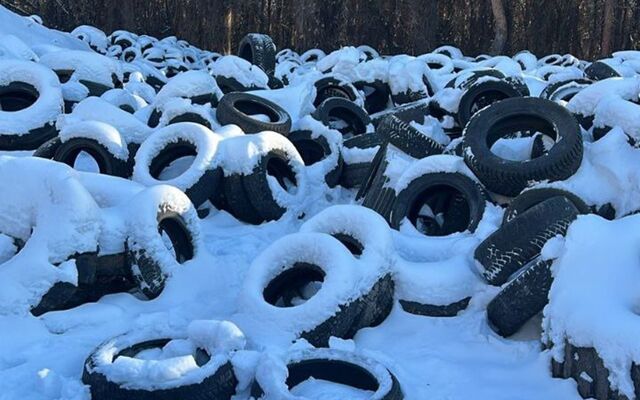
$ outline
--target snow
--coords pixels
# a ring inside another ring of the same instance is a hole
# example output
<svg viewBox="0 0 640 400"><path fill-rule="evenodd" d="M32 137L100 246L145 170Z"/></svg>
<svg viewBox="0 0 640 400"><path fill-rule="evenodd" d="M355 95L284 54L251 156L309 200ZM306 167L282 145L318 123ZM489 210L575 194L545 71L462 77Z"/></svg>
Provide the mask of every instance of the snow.
<svg viewBox="0 0 640 400"><path fill-rule="evenodd" d="M268 91L266 74L237 57L202 51L172 36L161 40L120 31L112 35L135 41L133 51L147 44L154 46L131 63L121 61L122 47L110 45L104 32L84 25L70 34L49 30L31 18L21 18L0 7L0 81L29 79L40 92L43 103L15 113L0 112L2 132L19 134L56 120L62 140L90 135L123 160L128 158L127 144L142 144L136 159L141 167L165 144L184 136L205 143L186 173L162 182L133 175L139 182L75 170L60 163L29 157L30 152L2 152L0 165L0 327L0 397L30 400L88 400L91 396L81 380L84 361L101 343L108 347L125 335L131 343L157 335L173 339L166 347L109 360L100 368L125 385L161 388L180 382L194 382L229 360L239 381L237 400L247 400L254 377L277 392L285 389L286 363L315 354L366 361L368 367L380 373L385 366L397 377L406 399L578 399L574 382L550 378L550 358L559 357L566 337L575 345L594 346L612 372L611 384L633 398L629 370L631 362L640 362L640 354L633 340L637 333L638 216L622 217L640 209L640 152L628 142L628 136L638 137L638 52L617 52L608 62L627 77L606 79L583 89L565 106L572 112L595 116L595 127L614 127L605 137L593 143L592 130L584 131L584 159L578 172L563 182L539 182L530 187L559 187L572 191L596 208L611 203L620 219L610 222L595 216L580 216L565 238L555 237L544 246L541 257L552 260L555 279L543 324L535 318L516 336L505 340L494 333L486 319L486 305L500 290L485 283L472 262L475 247L500 226L503 210L490 202L475 232L461 232L443 237L427 237L407 223L394 232L379 215L356 204L353 190L326 187L324 177L337 163L340 152L347 163L369 162L379 149L343 149L341 134L309 116L316 93L312 83L328 75L346 83L385 81L395 90L424 91L423 76L427 76L437 93L423 103L434 102L454 114L463 90L442 87L453 78L463 78L453 68L473 69L492 67L525 82L534 96L555 81L584 77L585 63L569 55L538 59L529 52L510 57L464 57L456 48L442 47L419 57L403 55L365 60L365 47L346 47L327 54L320 50L281 52L276 71L290 82L282 89ZM270 177L268 182L279 204L294 211L257 226L245 224L207 204L210 214L200 219L183 190L203 168L220 164L228 174L251 174L262 156L274 148L286 152L297 177L298 191L286 192ZM28 312L57 281L77 284L78 274L71 254L91 252L107 255L143 248L157 260L167 278L162 294L150 301L135 292L110 294L95 302L34 317ZM332 149L329 158L305 168L295 148L283 136L270 131L246 136L238 126L219 127L210 105L194 105L186 97L218 92L214 76L233 77L245 86L254 86L252 93L277 103L291 115L293 128L326 138ZM470 297L469 306L453 318L436 318L406 314L396 301L389 317L378 327L362 329L350 341L331 337L328 349L316 350L298 335L335 314L339 306L365 293L385 273L395 281L395 299L442 306ZM275 307L264 301L263 288L278 273L300 259L320 264L327 273L323 282L310 287L294 307ZM415 160L389 145L386 185L398 191L426 172L459 172L475 179L459 156L441 155ZM194 238L194 258L179 265L159 235L157 216L162 209L181 214ZM306 381L292 389L293 396L359 398L373 395L317 379ZM454 118L448 115L439 121L431 117L410 125L443 145L455 146L445 129L455 127ZM128 73L128 82L96 99L76 79L81 75L113 87L110 72ZM530 138L498 142L496 151L520 159L530 153ZM46 66L82 65L76 77L63 86ZM191 123L165 124L182 112L196 112L211 123L212 130ZM348 233L364 245L364 253L357 257L329 234ZM207 366L199 369L192 354L197 345L216 353ZM163 113L157 130L144 124L155 107ZM168 79L163 73L182 64L193 70ZM62 99L80 101L69 115L62 115ZM166 83L158 94L145 80L149 76ZM541 350L540 339L555 344L549 352ZM89 50L88 43L99 49L104 57ZM117 108L129 104L135 115ZM159 63L146 60L155 57L166 58Z"/></svg>
<svg viewBox="0 0 640 400"><path fill-rule="evenodd" d="M65 50L63 51L51 52L41 56L39 62L53 70L72 70L71 81L78 81L83 80L98 83L110 87L114 86L112 75L114 75L120 80L122 80L122 73L119 62L102 55L90 52L78 50Z"/></svg>

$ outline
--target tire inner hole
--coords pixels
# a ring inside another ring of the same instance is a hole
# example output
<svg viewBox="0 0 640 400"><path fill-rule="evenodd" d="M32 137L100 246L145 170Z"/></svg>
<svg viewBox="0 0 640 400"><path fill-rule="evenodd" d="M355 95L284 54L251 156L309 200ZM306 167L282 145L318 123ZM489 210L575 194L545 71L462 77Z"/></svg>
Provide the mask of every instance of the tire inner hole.
<svg viewBox="0 0 640 400"><path fill-rule="evenodd" d="M28 83L20 82L13 82L8 85L0 88L0 110L6 112L16 112L27 108L33 105L37 101L39 94L36 88Z"/></svg>
<svg viewBox="0 0 640 400"><path fill-rule="evenodd" d="M331 129L337 130L342 134L344 139L348 139L358 135L366 133L366 126L359 116L350 110L344 107L333 107L328 114L328 124Z"/></svg>
<svg viewBox="0 0 640 400"><path fill-rule="evenodd" d="M349 394L358 397L348 397L358 399L371 397L359 396L373 393L362 393L363 391L370 392L374 392L378 390L379 384L376 378L371 373L361 366L339 360L310 359L297 362L288 365L288 375L286 383L292 393L300 391L305 383L312 380L328 382L334 384L331 386L343 385L359 391L349 391ZM330 386L323 385L325 390L330 390Z"/></svg>
<svg viewBox="0 0 640 400"><path fill-rule="evenodd" d="M441 184L428 187L418 195L411 205L407 217L418 231L428 236L444 236L459 232L463 232L467 230L471 220L470 207L466 198L462 192L452 186Z"/></svg>
<svg viewBox="0 0 640 400"><path fill-rule="evenodd" d="M120 357L126 357L149 361L154 361L165 360L180 357L191 357L194 362L194 366L201 367L210 361L211 357L206 350L195 346L192 341L181 339L159 339L142 342L124 349L116 354L114 361Z"/></svg>
<svg viewBox="0 0 640 400"><path fill-rule="evenodd" d="M325 158L325 153L324 149L320 143L315 140L311 139L303 139L297 140L294 144L304 162L306 166L311 166Z"/></svg>
<svg viewBox="0 0 640 400"><path fill-rule="evenodd" d="M252 118L259 120L263 122L270 122L274 123L279 121L279 117L277 112L270 107L260 103L254 101L246 100L239 100L234 103L234 107L239 111L244 114Z"/></svg>
<svg viewBox="0 0 640 400"><path fill-rule="evenodd" d="M192 259L194 255L194 250L191 236L186 227L181 217L176 214L165 218L159 222L158 231L161 236L163 243L176 260L180 264Z"/></svg>
<svg viewBox="0 0 640 400"><path fill-rule="evenodd" d="M364 250L364 247L361 242L356 239L352 236L348 234L344 233L335 233L331 235L342 243L350 252L353 255L358 258L361 256Z"/></svg>
<svg viewBox="0 0 640 400"><path fill-rule="evenodd" d="M296 176L293 170L286 160L278 157L272 157L268 160L266 168L267 176L276 180L279 186L289 193L293 193L297 188L297 183Z"/></svg>
<svg viewBox="0 0 640 400"><path fill-rule="evenodd" d="M288 269L282 272L269 282L267 286L263 291L263 298L270 304L279 307L293 307L303 304L316 294L321 289L325 276L325 272L318 266L310 263L302 262L296 262Z"/></svg>
<svg viewBox="0 0 640 400"><path fill-rule="evenodd" d="M548 154L555 144L558 136L552 124L539 117L526 115L527 116L517 116L504 118L494 125L487 136L487 144L494 155L503 159L511 161L530 161Z"/></svg>
<svg viewBox="0 0 640 400"><path fill-rule="evenodd" d="M194 144L185 140L181 139L174 143L171 143L166 146L154 157L149 168L149 173L154 178L163 181L173 179L181 175L189 169L193 163L197 155L197 150Z"/></svg>

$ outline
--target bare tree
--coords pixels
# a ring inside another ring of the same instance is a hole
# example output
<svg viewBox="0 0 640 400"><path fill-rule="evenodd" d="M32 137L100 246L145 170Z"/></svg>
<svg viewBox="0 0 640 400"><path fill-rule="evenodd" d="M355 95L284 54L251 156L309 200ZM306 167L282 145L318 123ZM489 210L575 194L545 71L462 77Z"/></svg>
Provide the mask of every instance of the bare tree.
<svg viewBox="0 0 640 400"><path fill-rule="evenodd" d="M503 52L507 40L508 30L507 20L504 7L503 0L491 0L491 5L494 21L494 38L490 50L490 54L499 54Z"/></svg>
<svg viewBox="0 0 640 400"><path fill-rule="evenodd" d="M604 56L609 55L611 52L612 39L614 26L614 22L615 0L604 0L604 16L602 36L601 47L601 54Z"/></svg>

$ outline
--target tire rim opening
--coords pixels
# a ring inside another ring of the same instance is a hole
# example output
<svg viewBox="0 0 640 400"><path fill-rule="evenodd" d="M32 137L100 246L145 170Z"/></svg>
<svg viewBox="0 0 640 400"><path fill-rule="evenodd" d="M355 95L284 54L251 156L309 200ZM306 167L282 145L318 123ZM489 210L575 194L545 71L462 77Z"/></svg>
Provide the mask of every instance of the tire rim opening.
<svg viewBox="0 0 640 400"><path fill-rule="evenodd" d="M286 383L290 391L300 384L311 379L326 381L335 384L348 386L361 391L376 392L379 388L379 384L376 378L371 373L361 366L340 360L324 360L320 359L316 360L310 359L301 361L288 365L288 375Z"/></svg>
<svg viewBox="0 0 640 400"><path fill-rule="evenodd" d="M324 281L325 275L324 271L316 265L303 262L295 262L292 267L282 272L273 279L271 281L263 291L263 296L266 302L277 307L294 307L303 304L315 295L321 288Z"/></svg>
<svg viewBox="0 0 640 400"><path fill-rule="evenodd" d="M322 146L316 141L312 139L305 139L301 140L297 140L294 144L306 166L311 166L325 158L326 154Z"/></svg>
<svg viewBox="0 0 640 400"><path fill-rule="evenodd" d="M149 168L150 175L155 179L162 181L173 179L181 175L191 167L197 155L197 149L193 144L184 140L180 140L175 143L171 143L161 150L153 159Z"/></svg>
<svg viewBox="0 0 640 400"><path fill-rule="evenodd" d="M242 47L239 52L239 57L253 64L253 52L251 46L247 43L245 43Z"/></svg>
<svg viewBox="0 0 640 400"><path fill-rule="evenodd" d="M33 105L38 100L39 94L36 88L28 83L20 82L13 82L8 85L0 88L0 110L6 112L16 112L27 108Z"/></svg>
<svg viewBox="0 0 640 400"><path fill-rule="evenodd" d="M344 233L336 233L331 235L342 243L350 252L353 255L357 258L361 256L364 250L364 247L361 242L356 239L352 236L348 234Z"/></svg>
<svg viewBox="0 0 640 400"><path fill-rule="evenodd" d="M191 236L186 227L184 222L181 217L174 215L166 218L159 222L158 231L165 246L174 257L179 264L181 264L193 258L194 254L194 250Z"/></svg>
<svg viewBox="0 0 640 400"><path fill-rule="evenodd" d="M278 157L271 157L267 163L266 169L267 175L275 179L281 188L290 193L294 192L297 187L297 183L296 176L293 170L286 160Z"/></svg>
<svg viewBox="0 0 640 400"><path fill-rule="evenodd" d="M518 115L504 118L496 123L491 129L487 137L487 144L492 153L499 158L510 161L523 162L534 160L547 154L552 149L556 142L558 135L553 125L544 119L537 116L529 115Z"/></svg>
<svg viewBox="0 0 640 400"><path fill-rule="evenodd" d="M488 91L484 91L480 93L473 99L470 111L472 116L480 110L497 102L505 99L510 97L509 95L501 91L495 90Z"/></svg>
<svg viewBox="0 0 640 400"><path fill-rule="evenodd" d="M114 361L120 357L134 358L147 361L156 361L169 359L179 357L192 357L194 361L194 365L198 367L202 367L210 361L211 357L207 351L201 348L193 346L193 343L186 340L176 339L157 339L139 343L124 349L117 353L113 359Z"/></svg>
<svg viewBox="0 0 640 400"><path fill-rule="evenodd" d="M333 107L328 114L328 124L331 129L337 130L342 134L344 139L348 139L358 135L366 133L366 126L362 120L355 113L348 109L343 107Z"/></svg>
<svg viewBox="0 0 640 400"><path fill-rule="evenodd" d="M418 231L428 236L446 236L458 232L463 232L467 230L471 221L471 212L469 203L464 194L460 191L452 186L442 184L428 187L420 193L411 204L407 217Z"/></svg>
<svg viewBox="0 0 640 400"><path fill-rule="evenodd" d="M281 120L280 119L278 113L271 108L263 104L257 102L246 100L239 100L234 103L234 107L239 111L244 114L252 118L260 120L264 122L268 122L275 123Z"/></svg>
<svg viewBox="0 0 640 400"><path fill-rule="evenodd" d="M96 159L92 155L85 151L80 151L77 155L73 161L72 166L75 169L79 171L87 172L100 173L100 165Z"/></svg>

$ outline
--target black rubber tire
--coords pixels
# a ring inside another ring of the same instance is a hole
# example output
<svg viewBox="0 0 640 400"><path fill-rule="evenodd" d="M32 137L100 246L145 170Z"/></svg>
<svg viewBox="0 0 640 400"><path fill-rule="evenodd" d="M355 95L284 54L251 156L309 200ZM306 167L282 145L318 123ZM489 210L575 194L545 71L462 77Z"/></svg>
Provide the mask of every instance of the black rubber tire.
<svg viewBox="0 0 640 400"><path fill-rule="evenodd" d="M423 123L426 116L430 114L430 110L429 103L423 101L419 101L414 103L410 103L387 110L384 111L371 116L372 124L376 127L380 124L383 119L389 115L393 115L405 122L412 122Z"/></svg>
<svg viewBox="0 0 640 400"><path fill-rule="evenodd" d="M68 282L56 282L42 297L37 305L30 310L31 314L37 317L51 311L65 309L65 305L72 299L78 287Z"/></svg>
<svg viewBox="0 0 640 400"><path fill-rule="evenodd" d="M439 305L425 304L413 301L400 299L399 302L404 311L410 314L433 317L454 317L467 308L472 297L466 297L458 301L445 305Z"/></svg>
<svg viewBox="0 0 640 400"><path fill-rule="evenodd" d="M44 143L37 148L34 152L32 156L37 157L48 159L53 159L54 155L61 143L59 136L55 136Z"/></svg>
<svg viewBox="0 0 640 400"><path fill-rule="evenodd" d="M316 349L308 351L310 355L300 360L287 364L287 380L276 386L270 383L269 387L287 388L286 392L301 383L311 378L337 383L355 388L374 392L375 399L384 400L400 400L404 398L399 382L389 370L383 367L370 370L353 362L354 354L345 353L346 357L339 357L337 350ZM251 395L253 399L279 399L288 395L285 393L267 393L266 398L264 390L261 386L259 381L255 381L251 389ZM388 374L391 380L391 384L387 392L378 391L382 382L375 376L381 373ZM330 358L325 357L324 352L330 352Z"/></svg>
<svg viewBox="0 0 640 400"><path fill-rule="evenodd" d="M371 163L367 176L360 186L356 199L363 199L362 205L375 211L389 222L392 209L396 198L394 188L384 186L390 181L385 174L388 164L386 157L388 148L385 143L379 150Z"/></svg>
<svg viewBox="0 0 640 400"><path fill-rule="evenodd" d="M368 175L371 163L369 162L363 162L359 163L349 164L345 162L343 165L342 171L339 183L342 187L351 189L352 188L359 188L360 186L365 180Z"/></svg>
<svg viewBox="0 0 640 400"><path fill-rule="evenodd" d="M424 233L429 236L444 236L452 233L467 231L474 232L483 216L487 199L485 192L479 184L469 177L460 173L437 172L423 175L410 182L407 187L397 194L390 216L391 227L398 230L402 221L406 217L415 227L420 209L426 202L437 208L432 212L441 211L444 216L443 226L432 225L429 232Z"/></svg>
<svg viewBox="0 0 640 400"><path fill-rule="evenodd" d="M270 187L267 179L267 175L272 175L277 179L281 186L285 186L284 179L286 178L296 186L300 185L300 176L297 175L290 164L291 160L291 155L279 149L273 149L263 155L251 174L242 176L242 181L249 201L262 219L266 221L278 220L287 210L278 204Z"/></svg>
<svg viewBox="0 0 640 400"><path fill-rule="evenodd" d="M508 337L516 333L530 319L542 311L548 301L548 296L553 280L551 268L553 260L538 260L519 274L496 295L487 306L487 315L490 325L495 332L504 337Z"/></svg>
<svg viewBox="0 0 640 400"><path fill-rule="evenodd" d="M567 102L576 94L585 87L593 83L592 81L587 79L569 79L551 83L546 86L539 96L541 98L553 101L562 100Z"/></svg>
<svg viewBox="0 0 640 400"><path fill-rule="evenodd" d="M127 160L123 160L118 158L106 147L96 140L91 138L86 138L76 137L60 143L53 156L53 160L67 164L73 168L74 163L79 153L83 151L92 156L98 165L100 173L103 174L126 178L132 174Z"/></svg>
<svg viewBox="0 0 640 400"><path fill-rule="evenodd" d="M247 92L245 91L264 89L256 86L246 86L241 83L236 79L232 77L227 77L219 75L215 77L216 83L224 95L235 92Z"/></svg>
<svg viewBox="0 0 640 400"><path fill-rule="evenodd" d="M458 123L461 127L465 127L473 115L483 108L507 98L522 97L522 94L511 84L503 80L492 80L473 84L468 88L462 96L458 107L457 118Z"/></svg>
<svg viewBox="0 0 640 400"><path fill-rule="evenodd" d="M170 164L177 159L187 156L196 156L197 149L194 144L183 139L179 139L174 142L169 143L162 148L153 158L147 168L150 176L157 179L162 171ZM201 171L202 175L193 185L183 190L195 207L198 207L211 198L216 196L222 182L223 172L221 168L215 168Z"/></svg>
<svg viewBox="0 0 640 400"><path fill-rule="evenodd" d="M138 238L134 231L130 231L128 241L128 264L132 266L133 275L141 292L149 299L155 298L162 292L167 278L161 266L161 261L156 259L156 255L145 250L146 243L144 238ZM157 219L158 223L158 237L163 230L169 237L174 247L177 262L181 264L193 258L195 252L194 248L193 237L183 217L172 210L171 204L158 207Z"/></svg>
<svg viewBox="0 0 640 400"><path fill-rule="evenodd" d="M352 102L356 100L358 96L357 89L351 84L339 80L331 76L328 76L320 79L314 83L316 90L316 96L313 103L316 108L320 106L325 100L336 97L346 99Z"/></svg>
<svg viewBox="0 0 640 400"><path fill-rule="evenodd" d="M92 400L166 400L189 399L198 400L213 399L230 399L235 393L238 382L232 366L228 361L217 369L213 374L206 377L200 382L166 389L158 390L129 389L110 381L107 376L95 370L95 363L93 359L100 347L86 359L83 371L82 382L90 387L91 396ZM147 348L163 345L171 339L167 338L146 341L123 349L119 349L114 358L122 354L133 355ZM204 353L205 364L213 357L202 349L197 349Z"/></svg>
<svg viewBox="0 0 640 400"><path fill-rule="evenodd" d="M408 88L405 92L395 93L391 92L391 98L394 105L398 106L406 104L415 102L428 97L432 97L435 92L433 88L433 84L428 79L427 75L423 74L422 81L425 87L424 91L414 91Z"/></svg>
<svg viewBox="0 0 640 400"><path fill-rule="evenodd" d="M220 101L216 112L216 116L221 125L234 124L240 127L246 134L250 134L265 131L273 131L281 134L285 136L289 134L291 127L291 119L288 113L278 105L266 99L247 93L235 92L224 95ZM251 117L251 114L259 114L257 113L266 115L270 118L270 122L265 122Z"/></svg>
<svg viewBox="0 0 640 400"><path fill-rule="evenodd" d="M445 86L445 88L452 88L467 89L477 82L480 78L487 77L491 77L495 78L499 80L503 80L507 77L500 71L495 69L482 69L480 70L472 71L467 77L460 81L459 82L457 77L450 80Z"/></svg>
<svg viewBox="0 0 640 400"><path fill-rule="evenodd" d="M364 93L365 97L365 102L364 109L370 114L376 113L385 110L389 104L390 94L390 89L387 83L376 79L374 82L359 81L354 83L355 88Z"/></svg>
<svg viewBox="0 0 640 400"><path fill-rule="evenodd" d="M342 98L332 97L322 102L318 108L312 114L313 118L321 122L327 127L333 129L332 122L333 118L337 118L345 122L347 126L336 129L347 139L356 136L366 134L367 128L371 121L366 111L351 101Z"/></svg>
<svg viewBox="0 0 640 400"><path fill-rule="evenodd" d="M6 151L25 150L32 150L36 149L41 145L54 137L58 136L58 132L54 124L47 123L42 127L30 130L28 134L17 136L19 135L1 134L0 132L0 150Z"/></svg>
<svg viewBox="0 0 640 400"><path fill-rule="evenodd" d="M384 118L375 131L382 139L412 157L419 159L433 155L443 153L443 146L420 132L409 124L392 115Z"/></svg>
<svg viewBox="0 0 640 400"><path fill-rule="evenodd" d="M613 68L605 63L600 61L596 61L589 66L585 70L585 75L590 79L594 81L602 80L614 77L620 77L620 74Z"/></svg>
<svg viewBox="0 0 640 400"><path fill-rule="evenodd" d="M192 112L185 112L185 113L175 116L166 124L169 125L182 122L190 122L199 124L211 129L211 125L209 121L199 114Z"/></svg>
<svg viewBox="0 0 640 400"><path fill-rule="evenodd" d="M259 67L268 74L272 74L275 68L276 62L275 56L277 51L276 46L271 37L265 34L253 33L249 33L239 43L237 55L242 58Z"/></svg>
<svg viewBox="0 0 640 400"><path fill-rule="evenodd" d="M563 196L557 196L542 202L532 207L501 227L479 244L474 253L475 260L485 269L481 273L490 284L500 286L507 282L512 275L539 256L543 246L550 239L557 235L565 235L569 226L578 215L578 211L571 201Z"/></svg>
<svg viewBox="0 0 640 400"><path fill-rule="evenodd" d="M216 201L215 205L227 211L239 220L247 223L257 225L265 221L264 220L253 206L249 200L249 196L246 191L245 187L243 183L242 175L234 174L223 177L223 191L224 197L222 205L219 201Z"/></svg>
<svg viewBox="0 0 640 400"><path fill-rule="evenodd" d="M505 211L502 222L503 225L514 219L519 215L530 209L532 207L548 199L558 196L563 196L570 200L576 208L579 214L587 214L591 213L591 208L578 196L568 191L555 188L537 188L522 192L520 195L513 199Z"/></svg>
<svg viewBox="0 0 640 400"><path fill-rule="evenodd" d="M306 166L310 166L325 159L331 154L332 150L327 139L324 135L320 135L314 138L311 131L305 130L290 132L288 138L298 151ZM343 160L342 156L339 152L336 166L325 175L325 181L328 187L332 188L338 185L343 167Z"/></svg>
<svg viewBox="0 0 640 400"><path fill-rule="evenodd" d="M552 181L566 179L575 173L581 164L583 153L583 144L579 126L573 115L563 107L551 101L532 97L508 99L498 102L476 114L466 127L463 142L465 162L474 173L487 188L496 193L508 196L517 196L530 182L547 180ZM544 156L524 162L506 160L494 155L489 149L501 136L518 130L523 131L536 130L554 138L555 144Z"/></svg>

